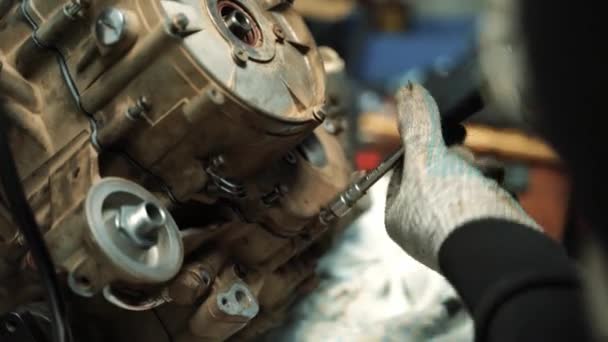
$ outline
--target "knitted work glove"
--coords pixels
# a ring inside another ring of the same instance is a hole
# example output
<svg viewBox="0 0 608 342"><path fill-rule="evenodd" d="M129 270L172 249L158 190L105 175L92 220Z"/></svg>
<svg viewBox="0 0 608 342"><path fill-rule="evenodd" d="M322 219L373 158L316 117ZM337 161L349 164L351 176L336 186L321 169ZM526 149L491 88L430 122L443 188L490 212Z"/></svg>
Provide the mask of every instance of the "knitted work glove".
<svg viewBox="0 0 608 342"><path fill-rule="evenodd" d="M477 220L488 218L503 219L523 224L535 229L541 229L523 210L510 194L503 190L496 182L486 178L479 171L446 147L442 137L439 111L435 102L426 89L418 85L410 85L398 91L397 98L399 105L399 128L405 150L403 166L395 171L388 189L385 221L387 230L392 239L409 254L420 262L439 272L438 255L441 245L453 231L467 223Z"/></svg>

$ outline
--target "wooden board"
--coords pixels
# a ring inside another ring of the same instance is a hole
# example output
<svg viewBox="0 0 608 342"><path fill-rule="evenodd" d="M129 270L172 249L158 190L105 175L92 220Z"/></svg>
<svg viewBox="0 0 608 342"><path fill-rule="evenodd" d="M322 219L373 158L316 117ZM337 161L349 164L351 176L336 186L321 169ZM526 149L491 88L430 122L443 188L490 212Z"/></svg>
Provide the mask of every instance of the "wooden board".
<svg viewBox="0 0 608 342"><path fill-rule="evenodd" d="M560 159L553 149L541 139L512 129L498 129L486 126L472 124L467 126L467 138L464 145L477 154L488 154L505 159L552 164L560 164ZM369 114L361 116L359 123L361 134L366 141L393 146L400 144L399 135L394 117L380 114Z"/></svg>
<svg viewBox="0 0 608 342"><path fill-rule="evenodd" d="M339 20L349 15L353 10L355 6L355 1L351 0L300 0L294 2L294 8L304 16L319 20L328 21L332 21Z"/></svg>

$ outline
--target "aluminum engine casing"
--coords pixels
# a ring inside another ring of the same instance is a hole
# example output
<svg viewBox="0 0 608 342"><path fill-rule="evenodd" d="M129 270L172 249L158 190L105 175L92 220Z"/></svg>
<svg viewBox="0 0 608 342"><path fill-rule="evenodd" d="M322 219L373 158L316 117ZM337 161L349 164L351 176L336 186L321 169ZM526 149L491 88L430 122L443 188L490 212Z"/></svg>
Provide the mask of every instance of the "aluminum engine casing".
<svg viewBox="0 0 608 342"><path fill-rule="evenodd" d="M23 187L49 248L59 276L67 291L76 333L91 341L165 341L169 334L175 341L198 341L254 338L280 323L293 302L316 287L315 262L326 248L325 241L342 229L346 220L328 228L318 223L319 210L349 184L352 169L345 155L340 130L319 127L326 119L325 76L322 57L301 17L291 7L291 1L273 0L79 0L0 0L0 103L8 116L10 141ZM0 188L0 313L43 299L36 271Z"/></svg>

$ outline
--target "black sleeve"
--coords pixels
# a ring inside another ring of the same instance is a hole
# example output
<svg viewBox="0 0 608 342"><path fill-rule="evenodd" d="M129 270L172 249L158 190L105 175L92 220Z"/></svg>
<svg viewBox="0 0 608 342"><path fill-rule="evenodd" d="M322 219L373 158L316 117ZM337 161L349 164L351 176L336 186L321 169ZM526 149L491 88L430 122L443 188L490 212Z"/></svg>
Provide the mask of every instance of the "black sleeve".
<svg viewBox="0 0 608 342"><path fill-rule="evenodd" d="M474 318L477 341L589 341L582 306L581 293L576 269L561 247L543 234L521 225L501 220L487 219L466 224L451 234L441 248L439 255L439 261L442 272L457 290Z"/></svg>

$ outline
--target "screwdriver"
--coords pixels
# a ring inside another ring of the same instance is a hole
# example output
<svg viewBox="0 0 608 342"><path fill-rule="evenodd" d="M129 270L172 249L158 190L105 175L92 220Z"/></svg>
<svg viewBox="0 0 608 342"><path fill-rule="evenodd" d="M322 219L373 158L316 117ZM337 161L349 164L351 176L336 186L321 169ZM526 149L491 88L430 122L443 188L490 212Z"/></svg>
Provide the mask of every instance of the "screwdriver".
<svg viewBox="0 0 608 342"><path fill-rule="evenodd" d="M335 220L346 216L355 205L360 200L364 197L372 186L376 184L379 180L396 166L403 158L405 151L403 147L391 155L377 167L370 171L353 183L344 191L334 198L326 207L322 209L319 215L319 220L323 225L327 225Z"/></svg>
<svg viewBox="0 0 608 342"><path fill-rule="evenodd" d="M321 224L326 225L337 219L341 218L347 215L357 202L363 198L372 186L376 184L379 180L396 166L398 162L402 161L405 151L403 146L386 159L376 168L366 173L365 175L354 182L344 191L337 195L328 205L321 209L319 216L319 220ZM475 90L470 94L463 97L441 112L442 122L442 133L447 146L462 143L466 135L466 129L459 123L482 109L484 105L480 98L478 88L475 82L478 79L472 76L465 78L473 80L471 87ZM476 75L476 69L471 67L469 62L465 61L460 72L453 70L440 84L453 82L460 77ZM412 84L409 85L411 90Z"/></svg>

